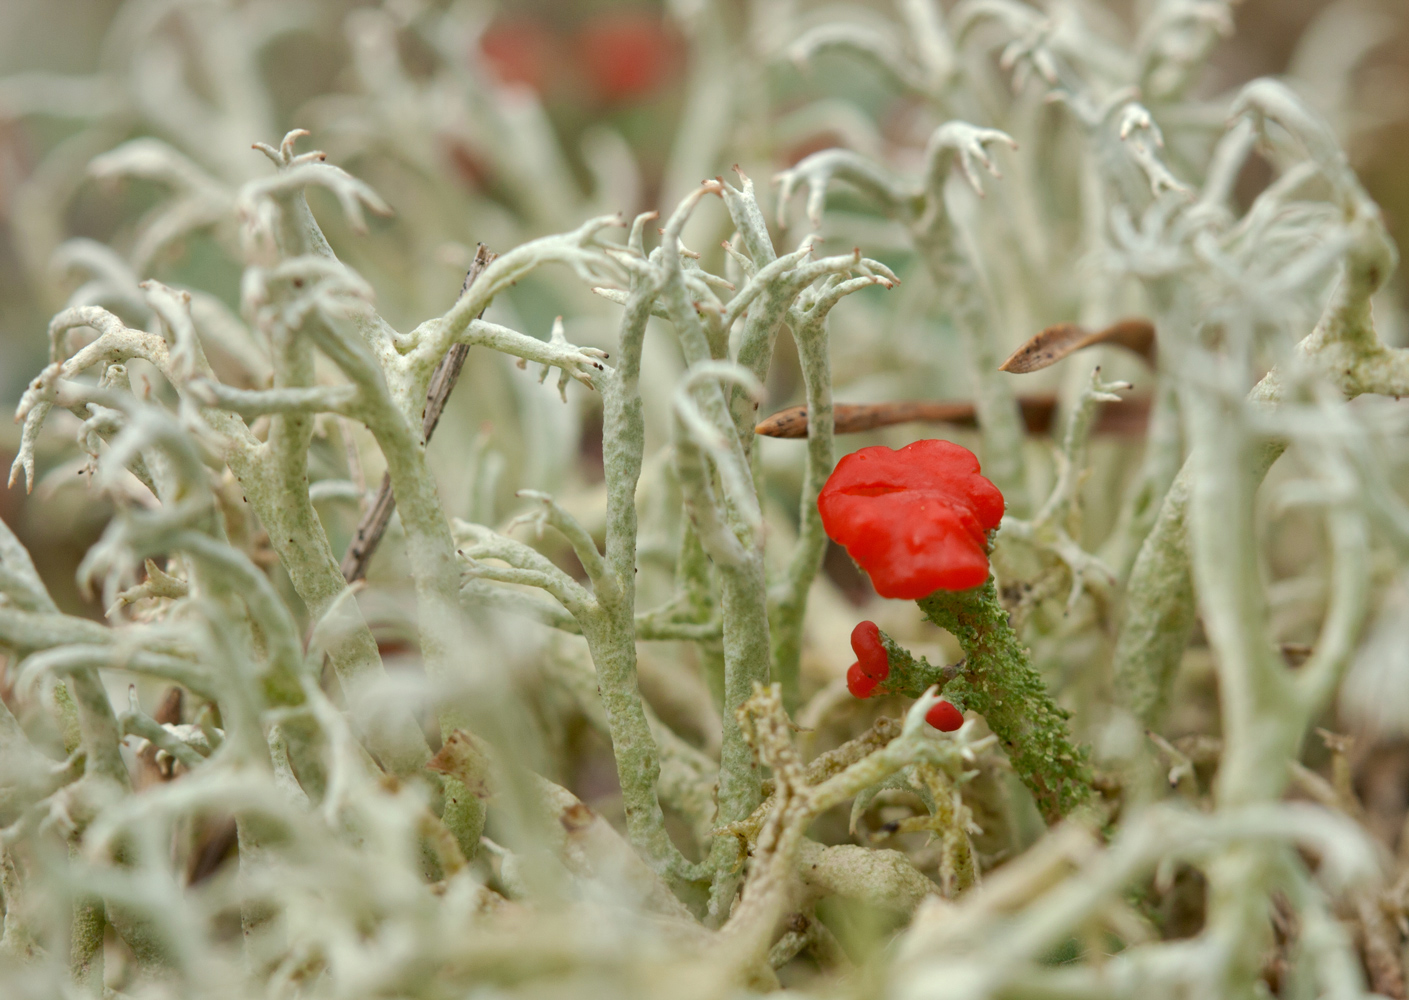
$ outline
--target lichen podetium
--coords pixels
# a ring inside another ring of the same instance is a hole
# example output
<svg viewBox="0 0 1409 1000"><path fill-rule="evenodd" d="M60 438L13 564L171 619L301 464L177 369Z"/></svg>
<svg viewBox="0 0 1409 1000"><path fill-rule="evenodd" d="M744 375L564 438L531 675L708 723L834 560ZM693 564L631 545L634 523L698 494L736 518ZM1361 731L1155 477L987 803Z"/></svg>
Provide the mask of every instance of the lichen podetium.
<svg viewBox="0 0 1409 1000"><path fill-rule="evenodd" d="M962 591L938 591L916 602L932 623L954 635L967 656L957 676L943 687L946 697L957 706L979 712L1001 742L1015 771L1029 789L1045 819L1052 823L1089 800L1092 791L1087 749L1074 745L1068 732L1067 713L1055 704L999 601L993 577L980 587Z"/></svg>

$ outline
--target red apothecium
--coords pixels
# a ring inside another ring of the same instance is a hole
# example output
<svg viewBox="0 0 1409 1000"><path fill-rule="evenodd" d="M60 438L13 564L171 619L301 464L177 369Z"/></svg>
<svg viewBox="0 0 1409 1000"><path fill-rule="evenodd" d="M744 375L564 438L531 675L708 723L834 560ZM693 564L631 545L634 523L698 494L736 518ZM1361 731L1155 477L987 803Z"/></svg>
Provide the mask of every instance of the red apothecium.
<svg viewBox="0 0 1409 1000"><path fill-rule="evenodd" d="M855 697L859 699L869 698L878 684L880 679L866 673L859 662L854 662L848 670L846 675L848 691Z"/></svg>
<svg viewBox="0 0 1409 1000"><path fill-rule="evenodd" d="M818 504L825 530L870 576L878 594L887 598L920 599L938 590L966 590L983 584L989 575L985 533L999 525L1005 504L998 488L980 474L979 460L964 447L940 440L920 440L895 451L882 445L865 448L841 458L820 494Z"/></svg>
<svg viewBox="0 0 1409 1000"><path fill-rule="evenodd" d="M878 626L873 621L861 621L853 630L850 642L862 672L880 682L889 676L889 665L888 656L880 637Z"/></svg>
<svg viewBox="0 0 1409 1000"><path fill-rule="evenodd" d="M642 99L657 91L676 71L680 63L676 36L672 35L661 18L643 9L599 14L583 27L577 39L576 50L588 77L601 98L613 102Z"/></svg>
<svg viewBox="0 0 1409 1000"><path fill-rule="evenodd" d="M964 721L963 715L956 706L946 700L941 700L929 709L925 716L926 722L938 730L945 732L957 731L962 725Z"/></svg>
<svg viewBox="0 0 1409 1000"><path fill-rule="evenodd" d="M861 621L854 629L851 635L851 645L858 660L848 669L847 676L848 689L855 697L863 699L870 697L876 686L889 675L888 657L880 638L878 626L872 621Z"/></svg>
<svg viewBox="0 0 1409 1000"><path fill-rule="evenodd" d="M526 85L541 94L545 91L555 63L560 57L554 36L545 24L530 18L510 18L492 23L480 38L480 47L491 71L501 83Z"/></svg>

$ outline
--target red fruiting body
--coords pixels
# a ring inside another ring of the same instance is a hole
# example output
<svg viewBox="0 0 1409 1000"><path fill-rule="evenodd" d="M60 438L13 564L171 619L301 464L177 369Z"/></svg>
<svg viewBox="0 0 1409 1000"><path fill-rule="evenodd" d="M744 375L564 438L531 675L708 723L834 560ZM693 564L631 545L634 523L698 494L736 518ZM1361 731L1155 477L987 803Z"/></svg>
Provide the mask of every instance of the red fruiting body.
<svg viewBox="0 0 1409 1000"><path fill-rule="evenodd" d="M600 15L584 26L577 39L576 49L588 76L600 96L608 101L622 101L649 96L667 80L677 63L674 41L661 18L647 12L623 12Z"/></svg>
<svg viewBox="0 0 1409 1000"><path fill-rule="evenodd" d="M533 19L521 18L493 22L480 38L480 46L492 72L501 83L526 85L542 94L545 89L553 65L559 57L554 51L555 44L553 36L543 24Z"/></svg>
<svg viewBox="0 0 1409 1000"><path fill-rule="evenodd" d="M851 646L858 659L858 664L862 673L878 682L885 680L889 673L888 656L880 638L878 626L872 621L862 621L854 629L851 635Z"/></svg>
<svg viewBox="0 0 1409 1000"><path fill-rule="evenodd" d="M848 689L853 696L859 699L865 699L870 697L879 682L878 678L871 677L862 670L861 663L852 663L846 674Z"/></svg>
<svg viewBox="0 0 1409 1000"><path fill-rule="evenodd" d="M942 699L927 711L925 718L930 725L943 732L952 732L958 730L962 725L964 721L963 715L956 706Z"/></svg>
<svg viewBox="0 0 1409 1000"><path fill-rule="evenodd" d="M817 500L825 530L869 574L878 594L887 598L920 599L938 590L965 590L982 585L989 575L985 533L999 525L1005 505L1000 491L981 474L978 460L968 449L942 440L919 440L897 451L883 446L868 447L841 458Z"/></svg>

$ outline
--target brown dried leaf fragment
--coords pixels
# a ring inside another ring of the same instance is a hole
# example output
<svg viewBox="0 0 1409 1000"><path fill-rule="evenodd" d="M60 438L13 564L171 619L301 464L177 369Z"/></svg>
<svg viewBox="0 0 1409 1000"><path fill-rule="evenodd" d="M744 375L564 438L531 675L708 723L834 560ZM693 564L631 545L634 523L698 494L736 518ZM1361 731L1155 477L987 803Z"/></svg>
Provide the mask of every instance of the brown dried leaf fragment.
<svg viewBox="0 0 1409 1000"><path fill-rule="evenodd" d="M1076 324L1064 323L1049 326L1020 347L999 367L1000 371L1018 374L1044 369L1080 349L1100 344L1112 344L1123 347L1139 355L1153 367L1156 357L1156 336L1153 324L1142 318L1127 318L1119 321L1104 329L1093 333Z"/></svg>

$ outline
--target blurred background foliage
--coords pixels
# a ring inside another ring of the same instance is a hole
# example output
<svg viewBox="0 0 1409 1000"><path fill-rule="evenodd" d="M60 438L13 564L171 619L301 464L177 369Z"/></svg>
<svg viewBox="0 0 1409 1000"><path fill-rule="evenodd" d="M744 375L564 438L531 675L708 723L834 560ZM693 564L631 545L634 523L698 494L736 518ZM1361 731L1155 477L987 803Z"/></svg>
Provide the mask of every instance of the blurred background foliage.
<svg viewBox="0 0 1409 1000"><path fill-rule="evenodd" d="M872 67L822 51L804 69L784 59L741 57L773 50L790 36L776 21L807 24L832 8L795 4L698 3L526 0L498 6L414 0L220 3L95 0L3 0L0 11L0 240L0 402L12 409L28 377L46 363L44 328L85 279L82 261L54 262L64 240L87 238L131 254L152 242L149 277L210 292L237 313L240 272L234 234L217 224L164 245L150 231L164 187L140 180L106 181L87 164L123 142L149 135L174 145L232 187L268 169L249 145L303 126L332 161L369 183L395 212L369 221L373 238L358 237L311 195L339 257L373 283L382 315L403 330L451 305L477 240L501 251L534 236L570 229L592 213L668 208L701 179L740 164L761 183L816 150L842 144L909 170L933 124L932 112ZM1221 43L1194 97L1226 95L1256 76L1283 75L1338 128L1340 141L1402 247L1409 219L1409 5L1399 0L1247 0L1235 8L1235 32ZM450 514L494 525L513 513L515 488L552 490L588 522L601 505L600 402L574 384L565 407L502 357L481 351L467 370L431 450ZM950 329L935 324L926 279L910 266L903 289L855 295L833 316L833 361L839 400L915 397L964 400L971 390ZM28 499L18 488L0 492L0 517L15 528L64 610L101 618L101 607L76 591L73 571L110 513L85 490L54 485L72 451L70 429L60 425L39 457L48 479ZM574 343L610 347L614 312L575 281L536 273L492 307L507 324L545 338L554 315L567 315ZM1139 454L1136 446L1102 441L1093 449L1094 480L1107 492L1087 497L1087 522L1098 543ZM389 658L409 648L394 583L406 577L395 544L375 564L372 617ZM1368 804L1387 829L1404 815L1408 742L1378 747L1385 768L1362 773ZM908 253L904 237L835 194L842 238L900 269ZM657 588L668 586L674 497L646 495L642 528L643 585L649 592L652 553L663 555ZM663 414L681 364L671 337L648 340L644 385L648 413ZM857 613L823 596L815 631L840 651L810 668L813 691L845 666L845 635ZM763 447L775 515L795 507L799 467L795 443L769 441ZM605 744L564 750L583 770L571 784L587 799L615 782ZM685 236L716 270L729 228L721 207L704 205ZM802 401L792 344L782 343L770 376L768 410ZM834 601L873 602L869 584L835 548L826 563ZM1197 731L1211 707L1195 661L1173 730ZM1135 23L1137 0L1077 4L1094 24ZM664 716L707 741L715 723L692 706L657 703ZM1245 209L1271 176L1255 157L1238 181L1238 211ZM1297 541L1294 517L1278 522L1289 578L1314 540ZM653 693L651 659L675 654L660 646L642 653L647 696L672 697L668 686ZM1048 236L1052 254L1079 257L1074 228ZM846 447L911 440L911 429L854 438ZM873 605L868 612L890 628L914 611ZM0 427L0 464L10 465L19 430ZM1077 318L1066 313L1032 317L1034 329L1009 331L1014 344L1047 323ZM653 421L646 455L658 452L666 437ZM351 519L342 518L332 540L344 544ZM1409 305L1402 275L1389 292ZM1403 333L1386 324L1384 340L1402 344Z"/></svg>
<svg viewBox="0 0 1409 1000"><path fill-rule="evenodd" d="M805 69L780 59L729 68L741 85L732 109L710 106L709 88L690 88L691 75L718 71L691 61L709 48L691 42L691 31L732 32L735 52L767 48L768 19L746 3L717 3L706 22L688 0L669 5L628 0L521 0L503 5L457 4L458 38L427 38L416 26L449 5L393 0L380 7L337 0L282 4L121 3L116 0L6 0L0 7L0 104L0 400L9 408L46 356L42 330L79 282L51 259L61 240L75 236L130 248L161 188L139 182L108 183L82 170L91 157L140 135L164 139L206 117L193 98L223 109L202 136L212 167L255 175L264 165L247 144L305 126L332 160L369 182L394 208L394 217L370 221L376 238L357 241L330 222L338 254L373 282L382 314L403 329L450 304L475 241L502 248L574 224L595 209L631 214L671 204L702 176L741 162L761 180L827 145L880 143L883 155L912 144L920 112L898 87L868 66L823 52ZM1236 30L1216 51L1197 88L1203 97L1226 93L1257 76L1288 74L1313 106L1332 115L1354 166L1401 246L1409 219L1409 6L1397 0L1247 0L1235 7ZM481 377L476 391L459 392L448 417L464 432L439 438L440 464L462 465L466 439L509 465L496 481L536 488L561 475L563 458L588 482L600 479L596 401L575 387L568 412L542 411L557 447L524 450L494 439L493 416L505 409L503 377ZM68 610L97 616L100 609L75 594L71 570L101 529L105 512L77 495L43 491L30 501L14 489L0 494L0 512L37 554L46 580ZM152 273L168 283L207 289L238 310L239 265L219 248L219 231L163 248ZM503 308L544 337L554 314L572 311L586 324L606 313L576 284L534 277ZM468 45L482 77L435 101L396 92L439 86L437 46ZM97 72L112 80L96 94L58 92L47 115L12 84L36 73L80 77ZM884 357L847 364L847 345L872 353L875 341L839 337L839 399L896 391L865 376L886 368ZM711 112L738 114L739 126L708 163L680 147L691 121ZM504 95L499 111L540 121L506 123L513 136L477 133L455 103L475 100L475 83ZM789 117L828 97L841 97L868 117L845 136L847 116L834 115L819 129ZM799 402L801 387L786 344L772 377L769 406ZM125 63L136 38L149 35L167 45L170 63L138 73ZM891 334L914 337L916 303L910 296L870 319ZM1266 185L1265 164L1254 157L1238 183L1240 210ZM277 32L253 65L238 64L255 40L230 34L253 28ZM968 383L958 376L945 384L912 386L911 394L962 399ZM259 87L236 94L219 92L238 72L257 72ZM476 485L447 469L447 486L467 505ZM707 210L689 232L709 252L702 232L720 221ZM0 429L0 456L8 466L18 429ZM771 16L807 19L811 8L786 2ZM543 144L541 150L497 148L526 134ZM844 583L865 593L866 582L833 559ZM1136 1L1102 5L1116 17L1134 18ZM576 334L581 343L606 343L606 328ZM536 163L540 177L520 177L522 162ZM866 251L885 259L884 247L868 241ZM381 120L389 128L374 136L367 123ZM1401 277L1392 293L1409 302Z"/></svg>

